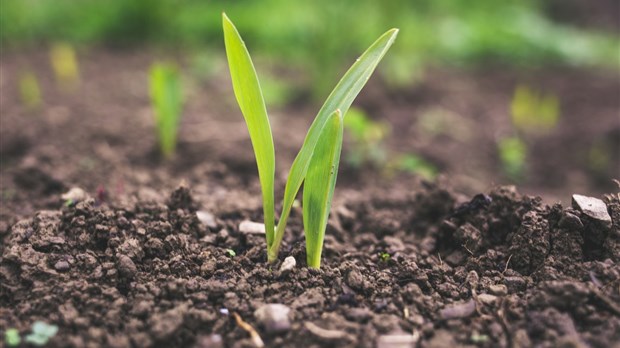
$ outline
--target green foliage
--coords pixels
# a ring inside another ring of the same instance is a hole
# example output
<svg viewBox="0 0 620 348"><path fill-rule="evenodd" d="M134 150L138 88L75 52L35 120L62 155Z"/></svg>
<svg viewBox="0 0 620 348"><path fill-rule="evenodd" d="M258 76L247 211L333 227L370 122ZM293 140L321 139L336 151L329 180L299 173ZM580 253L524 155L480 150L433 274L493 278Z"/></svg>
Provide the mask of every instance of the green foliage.
<svg viewBox="0 0 620 348"><path fill-rule="evenodd" d="M263 206L267 243L268 247L273 244L275 219L274 196L275 154L271 128L267 114L266 108L257 75L246 46L232 22L223 14L223 26L225 43L234 92L246 122L250 135L258 168L263 200Z"/></svg>
<svg viewBox="0 0 620 348"><path fill-rule="evenodd" d="M49 340L56 335L58 331L58 327L55 325L48 324L42 321L37 321L33 323L31 330L33 332L29 334L25 337L25 342L30 343L37 346L43 346L47 344Z"/></svg>
<svg viewBox="0 0 620 348"><path fill-rule="evenodd" d="M33 110L38 109L41 105L41 94L39 85L38 80L35 74L30 71L26 71L21 74L19 80L19 87L20 97L23 105L29 109Z"/></svg>
<svg viewBox="0 0 620 348"><path fill-rule="evenodd" d="M504 170L508 176L515 180L518 180L522 178L525 170L525 166L527 155L527 145L518 137L514 136L500 139L498 146L499 156Z"/></svg>
<svg viewBox="0 0 620 348"><path fill-rule="evenodd" d="M4 339L7 346L12 347L17 346L21 343L21 338L18 330L14 328L10 328L5 331L5 337Z"/></svg>
<svg viewBox="0 0 620 348"><path fill-rule="evenodd" d="M511 104L511 108L512 122L518 130L529 133L544 133L556 127L559 120L560 110L558 98L554 95L550 94L546 95L536 92L525 86L521 85L516 88Z"/></svg>
<svg viewBox="0 0 620 348"><path fill-rule="evenodd" d="M424 178L429 180L435 178L437 175L438 170L435 166L423 158L415 154L405 154L397 158L394 164L396 168L402 171L413 173L419 175Z"/></svg>
<svg viewBox="0 0 620 348"><path fill-rule="evenodd" d="M427 65L483 65L492 60L508 64L534 66L542 64L557 64L618 67L618 52L620 41L617 33L581 29L555 22L547 17L540 1L528 0L421 0L417 1L401 0L318 0L307 2L280 0L240 1L213 0L209 1L141 0L93 0L87 1L63 0L43 1L3 0L0 16L0 42L9 47L44 42L63 41L88 44L96 43L115 44L155 43L174 48L182 47L219 48L219 9L234 15L241 30L251 35L255 54L308 71L313 84L313 96L318 97L328 92L340 70L352 55L362 50L374 34L389 24L400 27L403 33L383 69L385 76L394 84L405 84L422 75ZM255 18L269 18L263 22ZM343 31L347 33L346 40L342 36Z"/></svg>
<svg viewBox="0 0 620 348"><path fill-rule="evenodd" d="M79 82L79 67L75 51L72 45L65 43L55 43L50 50L50 59L51 63L57 83L63 88L68 89L75 89Z"/></svg>
<svg viewBox="0 0 620 348"><path fill-rule="evenodd" d="M234 257L236 256L236 252L232 249L226 249L226 252L229 257Z"/></svg>
<svg viewBox="0 0 620 348"><path fill-rule="evenodd" d="M274 218L273 199L273 174L275 163L271 131L262 94L255 70L248 52L237 30L229 19L223 13L223 22L226 50L229 63L234 91L248 127L255 152L263 196L268 256L268 262L276 261L289 215L297 194L305 179L310 188L304 196L304 223L307 235L307 246L312 244L308 254L309 266L319 268L322 240L334 190L342 140L342 115L346 113L355 98L369 79L376 67L396 38L398 29L389 30L378 39L362 54L345 74L327 99L310 127L303 144L290 169L285 189L281 215L274 234L272 222Z"/></svg>
<svg viewBox="0 0 620 348"><path fill-rule="evenodd" d="M386 160L387 155L383 143L386 136L390 134L390 128L388 124L384 122L377 122L370 119L361 109L355 108L351 108L345 117L344 126L350 136L352 143L351 149L347 154L347 161L355 167L359 167L366 163L370 163L381 167Z"/></svg>
<svg viewBox="0 0 620 348"><path fill-rule="evenodd" d="M390 135L391 129L387 123L374 121L367 116L361 109L351 108L347 114L345 119L344 126L352 141L352 145L347 154L347 159L350 164L355 167L359 167L365 164L370 164L383 169L388 176L394 173L394 171L406 172L416 174L428 179L433 179L437 174L437 170L434 165L419 156L412 153L408 154L389 153L385 148L384 139Z"/></svg>
<svg viewBox="0 0 620 348"><path fill-rule="evenodd" d="M180 120L182 109L183 99L179 70L174 65L161 63L157 63L152 65L149 76L149 82L151 102L154 111L156 122L158 140L162 155L166 158L172 157L175 151L177 140L178 127Z"/></svg>
<svg viewBox="0 0 620 348"><path fill-rule="evenodd" d="M381 262L387 263L391 259L391 255L389 253L385 252L380 252L379 254L379 258Z"/></svg>
<svg viewBox="0 0 620 348"><path fill-rule="evenodd" d="M307 259L308 267L320 269L322 249L325 231L330 211L332 199L335 187L341 152L343 133L343 124L340 110L336 110L327 121L319 137L310 161L304 184L303 204L304 228L306 240Z"/></svg>

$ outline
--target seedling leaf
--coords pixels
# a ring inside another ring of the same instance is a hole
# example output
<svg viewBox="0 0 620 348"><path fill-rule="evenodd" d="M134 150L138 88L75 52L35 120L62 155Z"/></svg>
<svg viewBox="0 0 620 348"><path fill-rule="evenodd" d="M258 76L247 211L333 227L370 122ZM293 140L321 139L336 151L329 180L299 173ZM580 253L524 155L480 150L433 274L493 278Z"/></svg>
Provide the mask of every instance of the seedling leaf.
<svg viewBox="0 0 620 348"><path fill-rule="evenodd" d="M234 92L248 128L257 163L263 198L263 208L267 242L268 249L273 244L275 219L274 196L275 155L272 135L264 100L257 75L247 48L234 25L223 12L223 25L226 51Z"/></svg>
<svg viewBox="0 0 620 348"><path fill-rule="evenodd" d="M303 218L306 241L307 261L309 268L320 268L322 248L326 226L330 211L331 204L337 176L343 137L343 124L340 110L336 110L328 119L319 137L318 142L312 155L304 184L303 197Z"/></svg>
<svg viewBox="0 0 620 348"><path fill-rule="evenodd" d="M277 257L280 242L283 236L292 205L305 177L309 167L311 159L321 133L328 120L335 110L340 110L342 115L346 115L347 111L354 100L368 80L383 57L394 41L398 33L398 29L391 29L378 38L356 61L346 73L334 89L318 113L309 130L302 146L292 165L286 184L282 210L274 239L274 243L269 250L268 261L274 261Z"/></svg>
<svg viewBox="0 0 620 348"><path fill-rule="evenodd" d="M156 63L151 67L150 74L150 91L151 99L154 109L160 149L164 157L169 158L173 155L176 147L178 128L182 106L182 92L178 70L174 65L160 63Z"/></svg>

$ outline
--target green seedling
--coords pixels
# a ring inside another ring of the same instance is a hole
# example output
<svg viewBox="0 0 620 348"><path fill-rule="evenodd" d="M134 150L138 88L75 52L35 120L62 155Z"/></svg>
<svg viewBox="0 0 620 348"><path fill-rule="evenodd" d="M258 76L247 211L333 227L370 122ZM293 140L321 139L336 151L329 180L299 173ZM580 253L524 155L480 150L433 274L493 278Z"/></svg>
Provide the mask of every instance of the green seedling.
<svg viewBox="0 0 620 348"><path fill-rule="evenodd" d="M275 169L275 154L272 133L263 96L255 69L248 51L234 24L223 14L223 26L226 50L234 92L248 128L256 159L261 186L267 246L268 262L276 261L290 212L301 185L305 182L302 206L308 266L312 268L320 268L323 239L335 186L341 151L343 130L343 117L395 39L399 30L393 29L385 33L362 54L340 81L325 102L309 129L303 144L293 163L287 180L279 223L275 225L274 191Z"/></svg>
<svg viewBox="0 0 620 348"><path fill-rule="evenodd" d="M181 83L178 69L172 64L156 63L151 67L149 79L151 101L155 116L158 140L161 152L164 157L169 159L173 156L176 148L178 128L181 116L183 100Z"/></svg>
<svg viewBox="0 0 620 348"><path fill-rule="evenodd" d="M352 148L348 152L346 158L349 163L356 168L368 163L380 167L384 164L387 158L387 152L383 144L383 140L391 133L390 125L384 122L373 121L363 110L353 107L347 113L344 123L344 127L348 134L351 141Z"/></svg>
<svg viewBox="0 0 620 348"><path fill-rule="evenodd" d="M79 67L74 48L70 44L64 43L57 43L52 46L50 53L50 59L52 67L57 82L63 89L74 89L78 84L80 79L79 74Z"/></svg>
<svg viewBox="0 0 620 348"><path fill-rule="evenodd" d="M391 259L391 255L389 253L385 252L380 252L379 255L380 261L386 263Z"/></svg>
<svg viewBox="0 0 620 348"><path fill-rule="evenodd" d="M38 80L35 74L30 71L26 71L21 74L19 78L19 87L20 97L23 105L29 109L34 110L38 109L41 105L41 94L39 85Z"/></svg>
<svg viewBox="0 0 620 348"><path fill-rule="evenodd" d="M521 138L515 136L500 139L498 144L499 156L506 174L516 180L522 179L525 169L525 165L527 154L527 147Z"/></svg>
<svg viewBox="0 0 620 348"><path fill-rule="evenodd" d="M226 252L229 257L234 257L236 256L236 252L232 249L226 249Z"/></svg>
<svg viewBox="0 0 620 348"><path fill-rule="evenodd" d="M10 347L14 347L19 345L21 341L21 338L19 332L16 328L10 328L5 331L4 339L6 344Z"/></svg>
<svg viewBox="0 0 620 348"><path fill-rule="evenodd" d="M520 84L516 88L510 107L513 125L521 132L538 134L547 132L557 126L559 119L560 112L559 101L555 95L551 94L544 95Z"/></svg>
<svg viewBox="0 0 620 348"><path fill-rule="evenodd" d="M401 171L412 173L416 174L428 180L432 180L437 176L438 172L437 168L432 164L420 156L413 154L405 154L397 158L392 165Z"/></svg>
<svg viewBox="0 0 620 348"><path fill-rule="evenodd" d="M47 344L49 340L57 334L58 330L58 326L48 324L42 321L37 321L33 323L31 330L33 332L29 334L25 337L25 342L30 343L37 346L43 346Z"/></svg>

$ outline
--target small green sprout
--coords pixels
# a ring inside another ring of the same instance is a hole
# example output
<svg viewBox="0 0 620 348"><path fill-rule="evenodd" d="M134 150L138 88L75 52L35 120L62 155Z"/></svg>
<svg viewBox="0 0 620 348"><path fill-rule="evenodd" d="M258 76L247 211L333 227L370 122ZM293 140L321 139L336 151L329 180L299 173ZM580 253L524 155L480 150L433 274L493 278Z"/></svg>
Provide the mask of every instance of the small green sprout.
<svg viewBox="0 0 620 348"><path fill-rule="evenodd" d="M5 331L5 343L10 347L18 346L21 342L21 338L19 332L16 328L10 328Z"/></svg>
<svg viewBox="0 0 620 348"><path fill-rule="evenodd" d="M69 43L57 43L52 46L50 53L50 59L57 83L63 88L68 89L73 89L78 85L80 80L78 63L74 49Z"/></svg>
<svg viewBox="0 0 620 348"><path fill-rule="evenodd" d="M33 331L25 337L25 342L30 343L37 346L43 346L47 344L50 338L54 337L58 331L58 327L55 325L51 325L46 323L42 321L37 321L33 323L31 330Z"/></svg>
<svg viewBox="0 0 620 348"><path fill-rule="evenodd" d="M521 138L515 136L500 139L498 145L499 156L505 172L513 179L518 180L522 178L524 173L527 154L527 147Z"/></svg>
<svg viewBox="0 0 620 348"><path fill-rule="evenodd" d="M391 259L391 255L389 253L385 252L380 252L379 255L380 261L386 263Z"/></svg>
<svg viewBox="0 0 620 348"><path fill-rule="evenodd" d="M432 180L437 176L438 172L437 168L432 164L420 156L413 154L405 154L397 158L394 164L399 170L403 171L417 174L424 178L428 180Z"/></svg>
<svg viewBox="0 0 620 348"><path fill-rule="evenodd" d="M383 122L373 121L363 110L353 107L347 112L344 123L344 128L350 135L352 148L348 153L346 158L349 163L355 167L359 167L367 163L382 167L387 158L387 152L383 144L383 140L389 135L391 130L389 124Z"/></svg>
<svg viewBox="0 0 620 348"><path fill-rule="evenodd" d="M19 80L19 85L20 97L23 105L29 109L34 110L38 109L41 105L41 94L38 80L35 74L31 71L26 71L21 74Z"/></svg>
<svg viewBox="0 0 620 348"><path fill-rule="evenodd" d="M181 83L178 70L173 64L155 63L151 68L149 77L150 79L150 96L155 115L158 139L162 155L166 158L172 157L175 151L177 140L178 127L181 115L183 100Z"/></svg>
<svg viewBox="0 0 620 348"><path fill-rule="evenodd" d="M236 252L232 249L226 249L226 253L231 257L235 257L236 256Z"/></svg>
<svg viewBox="0 0 620 348"><path fill-rule="evenodd" d="M516 89L510 107L513 124L519 131L533 133L543 133L555 128L559 120L560 111L559 100L555 95L551 94L544 95L520 84Z"/></svg>
<svg viewBox="0 0 620 348"><path fill-rule="evenodd" d="M325 102L309 129L303 144L292 165L286 184L279 223L275 226L274 188L275 172L275 154L272 133L262 92L255 69L248 51L234 24L223 14L223 26L226 50L234 92L248 128L256 159L261 187L267 246L268 262L273 263L277 258L289 215L297 194L304 182L303 207L302 205L308 267L319 269L324 235L336 181L342 143L343 129L343 117L395 39L399 30L393 29L385 33L370 46L345 74Z"/></svg>

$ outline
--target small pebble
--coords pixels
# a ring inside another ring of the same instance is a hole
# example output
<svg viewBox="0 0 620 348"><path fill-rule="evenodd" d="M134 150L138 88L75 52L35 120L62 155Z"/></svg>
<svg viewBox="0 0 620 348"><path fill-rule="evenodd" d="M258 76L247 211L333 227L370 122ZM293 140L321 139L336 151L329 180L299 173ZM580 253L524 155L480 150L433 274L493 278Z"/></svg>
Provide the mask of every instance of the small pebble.
<svg viewBox="0 0 620 348"><path fill-rule="evenodd" d="M296 260L293 256L289 256L285 258L280 268L280 272L283 274L287 273L294 269L296 265Z"/></svg>
<svg viewBox="0 0 620 348"><path fill-rule="evenodd" d="M462 303L455 304L449 307L445 308L440 311L440 315L443 320L456 319L461 318L465 318L471 316L475 312L476 306L474 299L469 301Z"/></svg>
<svg viewBox="0 0 620 348"><path fill-rule="evenodd" d="M287 306L282 304L265 304L257 309L254 313L254 315L258 322L262 324L266 331L270 333L274 333L285 332L289 330L291 326L290 321L288 316L291 309Z"/></svg>
<svg viewBox="0 0 620 348"><path fill-rule="evenodd" d="M82 189L77 187L73 187L75 188L72 188L67 192L61 195L61 199L66 202L71 202L69 203L74 204L88 199L89 195Z"/></svg>
<svg viewBox="0 0 620 348"><path fill-rule="evenodd" d="M223 348L224 344L222 336L218 334L213 334L211 335L202 335L197 338L194 347L197 348Z"/></svg>
<svg viewBox="0 0 620 348"><path fill-rule="evenodd" d="M579 217L569 212L565 212L561 219L560 219L558 224L560 228L565 228L577 230L581 230L584 226L582 222L579 218Z"/></svg>
<svg viewBox="0 0 620 348"><path fill-rule="evenodd" d="M196 215L200 222L207 226L207 227L212 229L217 228L217 223L215 219L215 216L209 212L205 211L198 211L197 210Z"/></svg>
<svg viewBox="0 0 620 348"><path fill-rule="evenodd" d="M489 305L495 304L498 298L496 296L489 294L480 294L479 296L478 294L478 299L481 303Z"/></svg>
<svg viewBox="0 0 620 348"><path fill-rule="evenodd" d="M304 325L307 330L314 335L322 339L327 341L332 340L340 340L348 337L348 335L345 331L324 329L315 324L311 322L305 322Z"/></svg>
<svg viewBox="0 0 620 348"><path fill-rule="evenodd" d="M120 275L127 278L133 278L137 272L137 268L133 261L132 262L131 258L125 255L120 255L117 259L117 268L119 272Z"/></svg>
<svg viewBox="0 0 620 348"><path fill-rule="evenodd" d="M54 268L58 271L62 272L67 271L70 269L70 265L67 261L61 260L55 263Z"/></svg>
<svg viewBox="0 0 620 348"><path fill-rule="evenodd" d="M247 220L243 220L239 225L239 230L241 233L252 234L265 234L265 226L263 223L259 223Z"/></svg>
<svg viewBox="0 0 620 348"><path fill-rule="evenodd" d="M403 334L382 335L378 337L377 342L377 348L406 348L415 347L417 340L415 336L408 334L403 333Z"/></svg>
<svg viewBox="0 0 620 348"><path fill-rule="evenodd" d="M493 285L490 285L489 288L490 293L497 296L503 296L507 295L508 291L507 286L502 284L497 284Z"/></svg>
<svg viewBox="0 0 620 348"><path fill-rule="evenodd" d="M360 308L356 307L354 308L350 308L344 312L345 316L348 320L350 320L356 322L364 322L371 318L372 314L372 313L369 309L365 308Z"/></svg>
<svg viewBox="0 0 620 348"><path fill-rule="evenodd" d="M575 194L572 197L572 204L574 208L580 210L582 213L591 218L602 223L603 225L611 227L612 222L611 218L608 212L606 204L601 200L596 198Z"/></svg>

